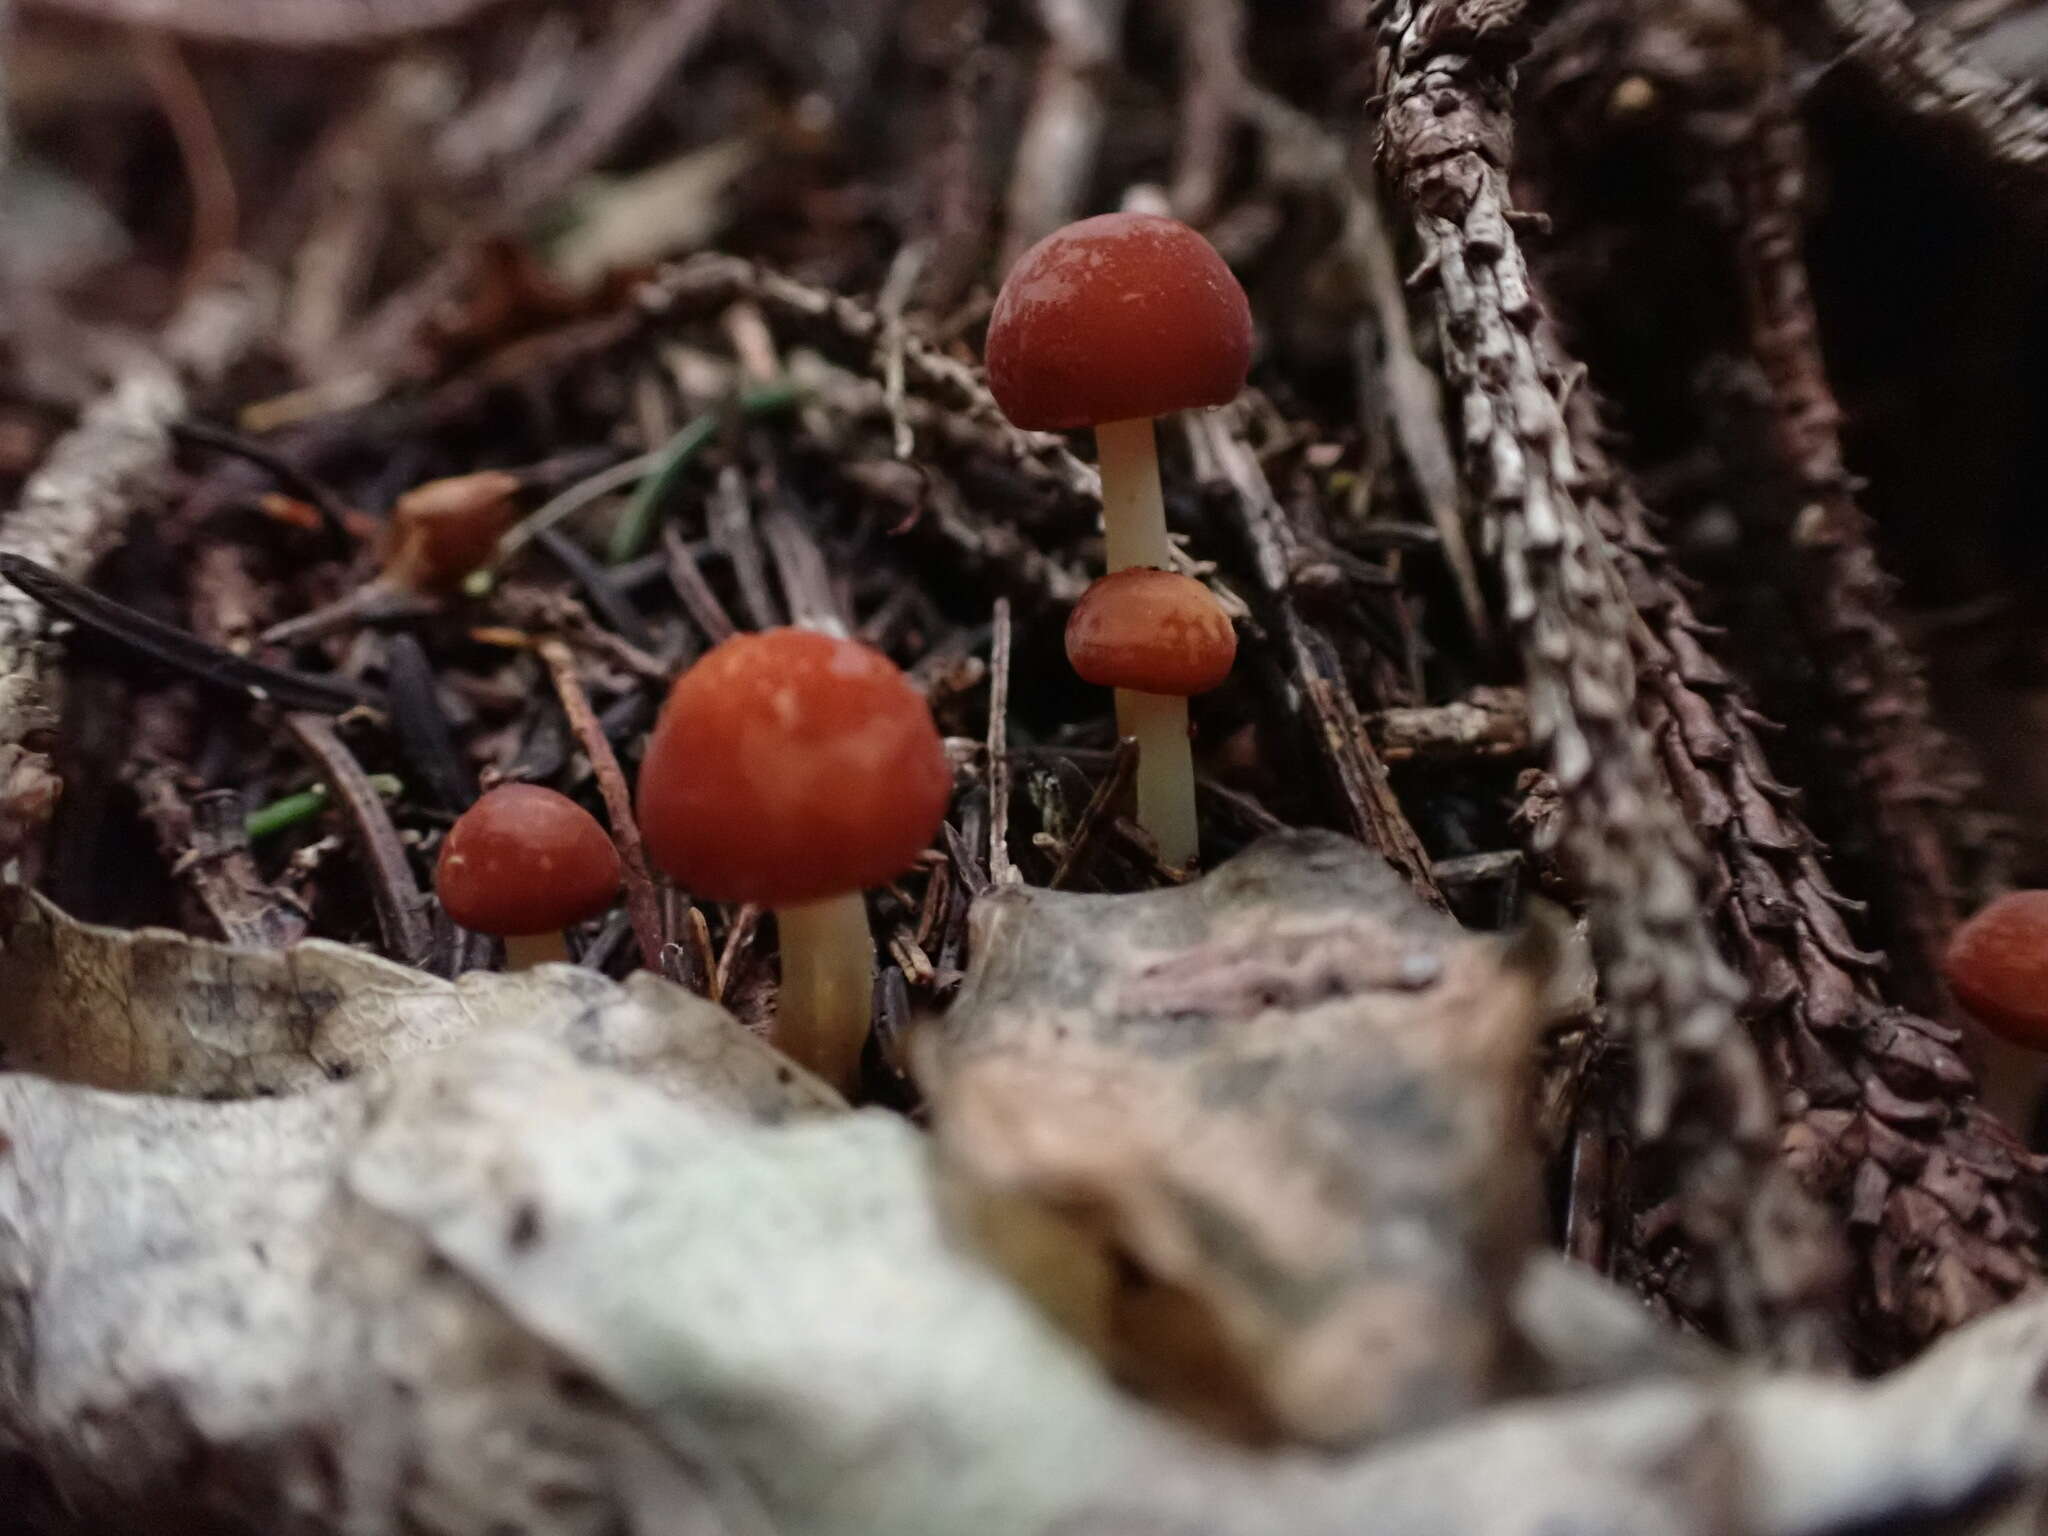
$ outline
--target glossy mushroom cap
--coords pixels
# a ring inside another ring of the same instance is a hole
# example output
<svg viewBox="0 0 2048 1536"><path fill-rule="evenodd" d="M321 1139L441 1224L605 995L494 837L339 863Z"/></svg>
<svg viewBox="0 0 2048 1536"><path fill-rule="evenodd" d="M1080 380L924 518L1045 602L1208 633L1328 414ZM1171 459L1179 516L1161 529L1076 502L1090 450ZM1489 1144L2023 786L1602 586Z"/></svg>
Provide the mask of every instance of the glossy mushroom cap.
<svg viewBox="0 0 2048 1536"><path fill-rule="evenodd" d="M875 886L904 871L931 842L951 798L952 772L926 702L888 659L868 646L801 629L784 628L733 637L712 649L676 682L655 729L639 777L637 810L651 856L686 889L712 899L785 908Z"/></svg>
<svg viewBox="0 0 2048 1536"><path fill-rule="evenodd" d="M1005 413L1019 428L1061 430L1223 404L1241 392L1251 357L1253 330L1247 299L1232 272L1202 235L1174 219L1117 212L1066 225L1029 249L1011 269L995 305L985 346L990 386Z"/></svg>
<svg viewBox="0 0 2048 1536"><path fill-rule="evenodd" d="M1077 674L1090 683L1159 695L1188 696L1215 689L1229 674L1238 646L1234 628L1218 601L1202 584L1186 576L1160 569L1137 567L1115 572L1095 582L1077 603L1066 626L1066 652Z"/></svg>
<svg viewBox="0 0 2048 1536"><path fill-rule="evenodd" d="M1960 925L1950 941L1943 963L1944 974L1961 1004L1990 1031L2013 1044L2037 1051L2048 1051L2048 890L2027 890L2003 894Z"/></svg>
<svg viewBox="0 0 2048 1536"><path fill-rule="evenodd" d="M559 931L598 914L610 905L622 878L618 854L607 833L590 814L558 792L536 785L509 782L484 794L456 821L443 843L436 873L436 890L451 919L462 927L499 937L518 937Z"/></svg>

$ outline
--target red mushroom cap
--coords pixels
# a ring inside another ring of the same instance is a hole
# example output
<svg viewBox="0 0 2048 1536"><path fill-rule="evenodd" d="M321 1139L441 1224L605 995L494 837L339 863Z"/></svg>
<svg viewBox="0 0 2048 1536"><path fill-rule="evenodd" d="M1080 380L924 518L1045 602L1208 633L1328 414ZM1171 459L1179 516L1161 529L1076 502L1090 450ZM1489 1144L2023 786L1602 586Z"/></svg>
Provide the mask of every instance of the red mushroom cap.
<svg viewBox="0 0 2048 1536"><path fill-rule="evenodd" d="M596 915L609 905L621 882L618 852L602 827L590 814L560 793L535 784L507 783L484 794L456 822L444 840L436 872L436 890L452 921L468 929L496 936L515 937L558 931Z"/></svg>
<svg viewBox="0 0 2048 1536"><path fill-rule="evenodd" d="M1219 685L1229 674L1237 648L1235 630L1219 602L1201 583L1183 575L1155 568L1135 567L1110 574L1093 583L1074 608L1066 629L1066 652L1076 672L1088 682L1153 694L1183 696L1205 692Z"/></svg>
<svg viewBox="0 0 2048 1536"><path fill-rule="evenodd" d="M2048 890L2024 890L2001 895L1958 927L1947 948L1942 969L1961 1004L1994 1034L2028 1049L2048 1051Z"/></svg>
<svg viewBox="0 0 2048 1536"><path fill-rule="evenodd" d="M1203 235L1175 220L1153 215L1116 213L1083 220L1056 231L1029 249L1008 273L993 312L985 349L989 383L1004 412L1019 428L1061 430L1223 404L1241 392L1250 361L1254 331L1247 300L1235 276Z"/></svg>
<svg viewBox="0 0 2048 1536"><path fill-rule="evenodd" d="M806 630L784 628L733 637L712 649L676 682L653 733L639 777L638 808L643 835L654 859L690 891L718 900L790 907L878 885L900 873L927 847L945 813L953 787L950 766L926 702L887 658L867 646Z"/></svg>

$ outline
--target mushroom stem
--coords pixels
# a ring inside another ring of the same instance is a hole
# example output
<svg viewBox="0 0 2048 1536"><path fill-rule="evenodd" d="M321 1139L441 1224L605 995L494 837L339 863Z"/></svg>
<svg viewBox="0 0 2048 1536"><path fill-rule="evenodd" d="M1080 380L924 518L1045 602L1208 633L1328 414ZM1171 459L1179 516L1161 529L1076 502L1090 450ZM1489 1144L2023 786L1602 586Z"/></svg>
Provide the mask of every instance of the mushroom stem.
<svg viewBox="0 0 2048 1536"><path fill-rule="evenodd" d="M863 894L856 891L813 903L779 908L776 912L780 942L781 978L777 1015L769 1038L787 1055L848 1095L856 1085L861 1051L871 1024L874 949Z"/></svg>
<svg viewBox="0 0 2048 1536"><path fill-rule="evenodd" d="M1155 840L1162 863L1179 869L1191 864L1199 852L1194 779L1186 698L1118 689L1115 696L1119 735L1136 739L1138 749L1135 782L1138 821Z"/></svg>
<svg viewBox="0 0 2048 1536"><path fill-rule="evenodd" d="M569 963L571 959L563 932L558 929L531 935L513 935L504 937L506 968L508 972L524 970L545 963Z"/></svg>
<svg viewBox="0 0 2048 1536"><path fill-rule="evenodd" d="M1135 566L1171 568L1171 548L1167 532L1152 417L1099 424L1095 430L1103 493L1107 569L1112 572Z"/></svg>
<svg viewBox="0 0 2048 1536"><path fill-rule="evenodd" d="M2000 1119L2023 1144L2030 1145L2044 1087L2048 1087L2048 1057L1983 1031L1978 1045L1981 1100L1984 1108Z"/></svg>

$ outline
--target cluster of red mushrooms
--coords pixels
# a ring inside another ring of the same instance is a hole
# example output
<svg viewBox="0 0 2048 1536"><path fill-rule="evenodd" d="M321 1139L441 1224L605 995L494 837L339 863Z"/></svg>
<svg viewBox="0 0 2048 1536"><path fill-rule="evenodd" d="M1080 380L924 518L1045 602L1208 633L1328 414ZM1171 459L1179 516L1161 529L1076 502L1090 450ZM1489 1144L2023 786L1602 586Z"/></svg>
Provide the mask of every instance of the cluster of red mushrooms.
<svg viewBox="0 0 2048 1536"><path fill-rule="evenodd" d="M781 628L726 640L675 683L642 760L637 808L648 849L661 868L698 897L768 907L776 913L782 966L774 1042L827 1081L851 1089L871 1020L873 948L863 893L917 862L938 829L952 795L952 767L924 699L888 659L864 645L802 628ZM1107 572L1076 604L1066 631L1068 658L1083 680L1115 689L1119 734L1137 742L1137 816L1168 866L1191 866L1199 852L1187 699L1223 682L1237 648L1232 623L1206 586L1174 568L1155 447L1156 417L1230 402L1242 388L1253 344L1249 306L1231 271L1199 233L1171 219L1122 212L1077 222L1040 241L1015 264L994 307L987 343L989 384L1012 423L1034 431L1094 430L1101 472ZM453 921L506 940L508 967L569 959L563 931L604 911L621 882L614 843L590 814L550 789L510 783L483 795L444 840L436 882ZM2025 1135L2048 1082L2048 891L2021 891L1996 900L1959 929L1945 961L1951 991L1984 1028L1977 1050L1988 1105ZM506 487L465 478L414 510L395 561L407 578L460 576L496 540L503 518L463 544L475 503L503 506Z"/></svg>
<svg viewBox="0 0 2048 1536"><path fill-rule="evenodd" d="M772 908L777 920L782 975L772 1039L784 1052L840 1088L852 1088L871 1021L873 946L863 893L915 864L937 831L952 797L953 769L924 698L888 659L866 645L802 627L739 635L710 650L673 685L640 766L636 813L652 860L696 897ZM1115 689L1119 733L1137 740L1137 816L1169 866L1191 866L1199 850L1186 698L1219 685L1235 660L1236 634L1219 601L1198 581L1173 569L1154 440L1155 417L1229 402L1242 388L1253 344L1248 302L1228 267L1200 234L1170 218L1114 213L1059 230L1021 257L996 302L986 347L990 382L1001 408L1021 429L1095 429L1102 475L1108 574L1077 603L1067 630L1068 657L1084 680ZM569 959L563 932L608 908L622 878L614 843L588 812L550 789L514 782L489 790L456 823L442 845L436 889L453 922L505 939L508 968Z"/></svg>

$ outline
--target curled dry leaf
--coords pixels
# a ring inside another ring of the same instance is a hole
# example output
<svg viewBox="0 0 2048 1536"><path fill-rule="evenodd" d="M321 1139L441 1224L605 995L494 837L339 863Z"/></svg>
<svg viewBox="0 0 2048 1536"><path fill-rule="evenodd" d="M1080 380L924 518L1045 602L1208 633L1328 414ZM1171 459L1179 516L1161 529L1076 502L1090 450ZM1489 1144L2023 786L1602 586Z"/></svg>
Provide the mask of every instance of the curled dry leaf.
<svg viewBox="0 0 2048 1536"><path fill-rule="evenodd" d="M1362 1455L1255 1454L1206 1438L1116 1393L1093 1363L999 1276L947 1238L924 1137L877 1112L766 1125L675 1098L521 1031L500 1031L283 1099L205 1104L0 1075L0 1505L23 1536L91 1529L264 1530L303 1536L667 1533L803 1536L1100 1536L1138 1531L1186 1536L1335 1536L1364 1529L1499 1536L1590 1530L1698 1536L1822 1536L1852 1529L1969 1529L2038 1501L2048 1457L2048 1303L2019 1304L1961 1333L1877 1388L1804 1377L1677 1371L1624 1320L1616 1360L1633 1350L1655 1374L1605 1390L1498 1406ZM1620 1320L1631 1305L1602 1295L1597 1308ZM1568 1317L1554 1331L1583 1341L1590 1330Z"/></svg>
<svg viewBox="0 0 2048 1536"><path fill-rule="evenodd" d="M1064 1322L1131 1380L1218 1427L1334 1445L1445 1418L1491 1396L1504 1368L1506 1282L1535 1238L1535 1163L1520 1113L1548 955L1466 932L1422 903L1384 860L1333 834L1272 837L1191 886L1139 896L1100 897L1012 887L991 892L975 908L975 966L952 1013L919 1039L918 1068L932 1101L939 1153L973 1231Z"/></svg>
<svg viewBox="0 0 2048 1536"><path fill-rule="evenodd" d="M708 1001L642 971L622 985L580 967L547 967L515 974L474 972L449 982L340 944L315 939L280 950L239 949L159 929L124 931L79 923L37 897L0 947L0 996L9 1000L0 1024L0 1066L97 1087L189 1097L242 1098L294 1093L442 1048L488 1030L514 1030L560 1042L588 1062L645 1076L675 1096L764 1119L840 1106L839 1098Z"/></svg>

